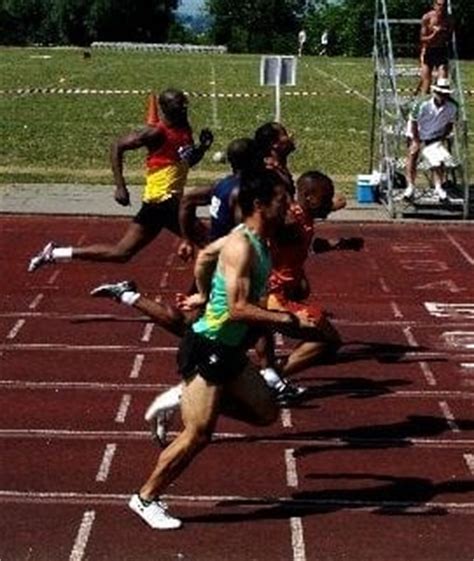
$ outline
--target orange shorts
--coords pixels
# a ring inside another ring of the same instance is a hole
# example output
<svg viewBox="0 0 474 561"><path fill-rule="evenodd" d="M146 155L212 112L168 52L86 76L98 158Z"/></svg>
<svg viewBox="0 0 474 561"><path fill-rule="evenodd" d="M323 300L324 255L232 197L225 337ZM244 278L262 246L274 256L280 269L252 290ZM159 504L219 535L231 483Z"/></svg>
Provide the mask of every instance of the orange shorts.
<svg viewBox="0 0 474 561"><path fill-rule="evenodd" d="M287 311L293 313L304 312L313 320L318 323L325 317L325 312L321 306L317 303L297 302L298 301L288 300L282 293L270 293L267 299L267 307L269 310L282 311Z"/></svg>

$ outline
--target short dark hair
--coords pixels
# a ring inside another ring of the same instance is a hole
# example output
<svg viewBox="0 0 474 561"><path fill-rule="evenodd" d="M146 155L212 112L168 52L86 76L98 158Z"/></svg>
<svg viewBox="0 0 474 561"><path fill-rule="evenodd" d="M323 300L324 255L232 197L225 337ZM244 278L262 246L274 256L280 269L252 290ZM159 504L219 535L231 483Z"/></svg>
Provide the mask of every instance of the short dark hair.
<svg viewBox="0 0 474 561"><path fill-rule="evenodd" d="M259 170L261 171L242 174L238 196L238 203L241 209L243 219L253 214L255 207L255 202L258 201L264 205L269 205L275 194L275 187L282 184L282 180L278 174L271 170Z"/></svg>
<svg viewBox="0 0 474 561"><path fill-rule="evenodd" d="M262 125L256 129L254 136L257 147L262 156L267 156L269 153L272 146L278 139L281 131L283 127L280 123L273 121L275 122L268 122Z"/></svg>
<svg viewBox="0 0 474 561"><path fill-rule="evenodd" d="M304 194L309 188L322 196L330 198L334 197L334 185L332 179L321 171L315 170L311 170L303 173L297 180L298 191Z"/></svg>
<svg viewBox="0 0 474 561"><path fill-rule="evenodd" d="M234 172L240 172L246 170L255 170L260 164L260 159L258 155L255 141L250 138L245 137L232 140L227 148L227 158Z"/></svg>
<svg viewBox="0 0 474 561"><path fill-rule="evenodd" d="M169 88L160 92L158 100L161 109L165 115L174 115L178 110L178 113L182 111L187 105L187 98L183 91L173 88Z"/></svg>

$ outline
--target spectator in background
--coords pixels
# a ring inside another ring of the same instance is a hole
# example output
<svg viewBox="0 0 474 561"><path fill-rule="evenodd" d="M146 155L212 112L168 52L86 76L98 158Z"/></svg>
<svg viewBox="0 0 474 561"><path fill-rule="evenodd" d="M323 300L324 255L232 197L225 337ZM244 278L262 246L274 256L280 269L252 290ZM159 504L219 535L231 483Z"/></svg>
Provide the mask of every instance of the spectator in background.
<svg viewBox="0 0 474 561"><path fill-rule="evenodd" d="M429 94L433 71L437 71L437 78L448 78L449 74L449 46L454 26L452 20L447 11L447 5L446 0L434 0L432 9L423 15L421 22L421 30L420 34L421 52L420 60L421 68L421 94Z"/></svg>
<svg viewBox="0 0 474 561"><path fill-rule="evenodd" d="M298 37L298 54L299 58L302 55L303 49L307 39L306 31L303 29L299 32Z"/></svg>
<svg viewBox="0 0 474 561"><path fill-rule="evenodd" d="M324 30L321 36L320 43L320 44L319 56L327 55L328 53L329 39L329 32L326 30Z"/></svg>

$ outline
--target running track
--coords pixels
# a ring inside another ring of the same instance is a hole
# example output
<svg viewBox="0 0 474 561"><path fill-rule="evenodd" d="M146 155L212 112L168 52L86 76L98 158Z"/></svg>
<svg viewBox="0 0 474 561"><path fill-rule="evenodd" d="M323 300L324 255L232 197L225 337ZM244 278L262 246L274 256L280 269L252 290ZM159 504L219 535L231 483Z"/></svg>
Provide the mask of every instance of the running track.
<svg viewBox="0 0 474 561"><path fill-rule="evenodd" d="M297 408L282 410L279 423L262 431L225 419L220 422L216 440L169 490L168 501L173 513L184 518L185 528L176 532L153 532L126 508L126 501L154 464L156 452L141 416L155 391L176 381L174 362L176 340L128 308L89 298L88 290L103 281L135 279L143 292L168 296L189 285L190 272L176 258L176 239L165 234L131 263L123 265L77 263L45 268L32 275L26 272L27 259L49 239L76 244L116 238L126 226L125 220L10 216L1 218L0 409L0 561L236 560L273 561L474 561L474 236L471 225L324 223L319 230L320 238L359 237L365 241L362 251L331 251L312 258L308 270L314 290L328 309L347 344L336 363L310 369L299 380L311 387L311 399Z"/></svg>

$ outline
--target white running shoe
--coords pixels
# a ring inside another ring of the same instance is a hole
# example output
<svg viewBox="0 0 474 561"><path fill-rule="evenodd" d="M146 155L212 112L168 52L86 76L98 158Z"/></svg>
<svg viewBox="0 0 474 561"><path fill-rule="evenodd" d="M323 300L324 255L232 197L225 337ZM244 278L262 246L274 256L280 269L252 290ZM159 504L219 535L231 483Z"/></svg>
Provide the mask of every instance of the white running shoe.
<svg viewBox="0 0 474 561"><path fill-rule="evenodd" d="M53 254L53 250L57 245L53 242L49 242L38 254L31 258L28 268L28 272L32 272L42 266L46 264L53 263L54 261Z"/></svg>
<svg viewBox="0 0 474 561"><path fill-rule="evenodd" d="M154 500L150 502L145 502L140 498L138 494L133 494L128 504L129 508L133 511L145 522L152 528L164 530L173 529L179 529L182 525L182 521L169 515L167 511L167 504L158 500Z"/></svg>
<svg viewBox="0 0 474 561"><path fill-rule="evenodd" d="M438 198L439 202L444 202L448 200L448 196L446 190L441 187L437 187L439 188L435 188L434 192L435 194Z"/></svg>
<svg viewBox="0 0 474 561"><path fill-rule="evenodd" d="M402 199L409 201L410 201L414 198L415 194L415 190L414 186L410 185L408 186L407 186L402 195Z"/></svg>
<svg viewBox="0 0 474 561"><path fill-rule="evenodd" d="M94 297L101 297L110 298L115 300L121 302L122 295L126 292L137 292L137 286L135 282L126 280L127 281L123 281L114 283L108 283L100 285L90 291L90 295Z"/></svg>
<svg viewBox="0 0 474 561"><path fill-rule="evenodd" d="M147 409L145 413L144 417L147 422L151 422L158 414L170 409L174 409L178 407L180 403L182 394L182 383L177 385L173 386L164 392L155 397L154 399Z"/></svg>

